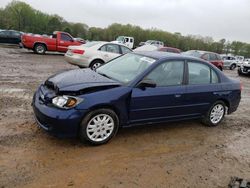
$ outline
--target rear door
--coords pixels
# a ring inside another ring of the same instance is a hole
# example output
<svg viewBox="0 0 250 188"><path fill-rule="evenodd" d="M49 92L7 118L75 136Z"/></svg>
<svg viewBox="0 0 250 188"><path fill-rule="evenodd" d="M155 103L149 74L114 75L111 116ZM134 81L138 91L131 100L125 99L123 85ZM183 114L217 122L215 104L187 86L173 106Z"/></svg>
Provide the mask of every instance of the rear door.
<svg viewBox="0 0 250 188"><path fill-rule="evenodd" d="M203 63L198 62L194 61L189 61L187 62L187 66L188 72L187 70L188 82L185 97L185 102L188 107L188 110L187 108L189 114L193 114L195 116L199 116L207 112L211 105L212 104L217 100L218 94L217 96L217 91L220 91L221 87L219 83L219 79L217 73L209 66Z"/></svg>
<svg viewBox="0 0 250 188"><path fill-rule="evenodd" d="M148 88L142 89L137 87L133 88L131 96L130 109L130 119L131 123L139 123L151 121L152 122L156 122L174 119L182 117L185 117L186 112L184 104L184 100L185 86L183 85L184 71L184 61L168 61L161 64L144 78L153 80L156 84L156 88Z"/></svg>
<svg viewBox="0 0 250 188"><path fill-rule="evenodd" d="M119 45L115 44L106 44L102 46L99 50L100 50L100 54L105 62L106 62L117 57L121 55L121 51Z"/></svg>

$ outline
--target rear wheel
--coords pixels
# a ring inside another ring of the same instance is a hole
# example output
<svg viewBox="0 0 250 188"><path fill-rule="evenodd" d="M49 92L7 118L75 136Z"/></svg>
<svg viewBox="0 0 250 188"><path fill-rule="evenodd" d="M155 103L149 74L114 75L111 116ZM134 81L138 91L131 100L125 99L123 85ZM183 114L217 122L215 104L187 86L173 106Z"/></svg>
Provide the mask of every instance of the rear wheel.
<svg viewBox="0 0 250 188"><path fill-rule="evenodd" d="M203 119L202 121L205 125L213 127L211 126L217 126L223 119L225 115L226 110L226 106L224 102L222 101L216 101L218 102L214 103L206 115Z"/></svg>
<svg viewBox="0 0 250 188"><path fill-rule="evenodd" d="M35 53L40 54L45 54L46 50L46 46L43 44L36 44L34 48Z"/></svg>
<svg viewBox="0 0 250 188"><path fill-rule="evenodd" d="M80 126L80 130L79 135L81 141L86 141L94 145L100 145L106 143L113 137L114 137L117 132L119 125L119 120L116 114L113 110L107 109L98 109L89 113L83 120Z"/></svg>
<svg viewBox="0 0 250 188"><path fill-rule="evenodd" d="M97 69L97 68L103 64L104 62L100 60L95 60L90 64L90 68L93 70Z"/></svg>

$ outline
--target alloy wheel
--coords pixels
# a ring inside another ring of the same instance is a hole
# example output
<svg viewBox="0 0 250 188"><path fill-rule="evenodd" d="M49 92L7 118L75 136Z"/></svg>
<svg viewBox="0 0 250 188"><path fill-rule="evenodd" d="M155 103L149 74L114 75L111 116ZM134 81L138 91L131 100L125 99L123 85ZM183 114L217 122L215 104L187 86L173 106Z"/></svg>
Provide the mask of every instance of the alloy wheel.
<svg viewBox="0 0 250 188"><path fill-rule="evenodd" d="M223 105L221 104L216 104L212 109L210 115L210 119L213 124L216 124L220 122L224 115L225 109Z"/></svg>
<svg viewBox="0 0 250 188"><path fill-rule="evenodd" d="M89 139L95 142L101 142L105 140L110 137L113 132L115 127L113 118L110 115L106 114L99 114L90 119L86 128L86 132Z"/></svg>

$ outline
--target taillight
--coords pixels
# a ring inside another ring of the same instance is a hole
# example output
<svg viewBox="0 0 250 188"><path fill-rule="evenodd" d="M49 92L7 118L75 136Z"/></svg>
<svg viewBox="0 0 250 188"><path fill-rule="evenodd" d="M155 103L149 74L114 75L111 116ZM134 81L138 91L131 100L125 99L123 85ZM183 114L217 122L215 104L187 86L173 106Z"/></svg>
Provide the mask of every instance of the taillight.
<svg viewBox="0 0 250 188"><path fill-rule="evenodd" d="M82 54L80 55L84 54L85 51L84 50L74 49L72 50L71 51L71 52L77 54Z"/></svg>
<svg viewBox="0 0 250 188"><path fill-rule="evenodd" d="M241 81L240 83L240 91L242 91L243 87L243 85Z"/></svg>

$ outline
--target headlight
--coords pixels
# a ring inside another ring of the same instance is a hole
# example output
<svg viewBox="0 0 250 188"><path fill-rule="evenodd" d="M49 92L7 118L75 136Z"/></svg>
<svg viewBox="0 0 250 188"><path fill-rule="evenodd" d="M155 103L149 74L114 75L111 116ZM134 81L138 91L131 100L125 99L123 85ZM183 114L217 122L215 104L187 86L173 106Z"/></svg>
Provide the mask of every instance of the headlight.
<svg viewBox="0 0 250 188"><path fill-rule="evenodd" d="M55 97L52 99L52 103L56 106L60 108L67 109L73 108L74 107L79 104L79 103L83 101L83 99L75 97L63 95L64 96L59 96Z"/></svg>

